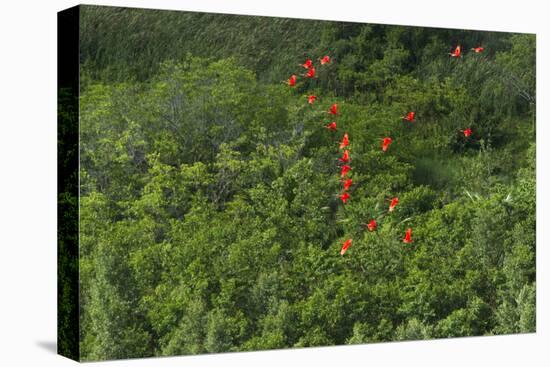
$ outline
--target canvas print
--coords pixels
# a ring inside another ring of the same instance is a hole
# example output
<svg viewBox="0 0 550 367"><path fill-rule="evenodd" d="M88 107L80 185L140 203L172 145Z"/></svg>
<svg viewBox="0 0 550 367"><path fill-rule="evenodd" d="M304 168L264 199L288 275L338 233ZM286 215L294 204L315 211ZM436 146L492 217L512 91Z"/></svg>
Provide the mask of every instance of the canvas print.
<svg viewBox="0 0 550 367"><path fill-rule="evenodd" d="M59 198L58 202L59 242L59 353L77 360L88 361L372 343L535 332L536 182L535 178L536 116L535 35L499 32L176 11L166 11L84 5L59 12Z"/></svg>

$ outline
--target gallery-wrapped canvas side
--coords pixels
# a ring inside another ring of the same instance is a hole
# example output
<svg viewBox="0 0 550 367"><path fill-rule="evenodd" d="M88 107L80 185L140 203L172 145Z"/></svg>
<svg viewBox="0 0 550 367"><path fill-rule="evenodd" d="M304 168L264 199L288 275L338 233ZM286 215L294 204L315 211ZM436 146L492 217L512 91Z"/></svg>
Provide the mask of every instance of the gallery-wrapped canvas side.
<svg viewBox="0 0 550 367"><path fill-rule="evenodd" d="M58 337L57 342L58 354L76 360L80 360L79 345L79 286L78 195L78 143L79 129L78 125L79 65L79 7L74 7L58 13L58 149L58 250L58 309L57 313L58 327Z"/></svg>

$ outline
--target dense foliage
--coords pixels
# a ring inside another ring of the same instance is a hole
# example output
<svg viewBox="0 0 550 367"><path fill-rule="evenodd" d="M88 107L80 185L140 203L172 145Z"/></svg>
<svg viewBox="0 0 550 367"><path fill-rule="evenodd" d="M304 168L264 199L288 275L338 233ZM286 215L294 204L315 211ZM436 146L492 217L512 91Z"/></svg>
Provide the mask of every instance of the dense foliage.
<svg viewBox="0 0 550 367"><path fill-rule="evenodd" d="M531 35L189 13L84 7L82 13L80 129L80 208L81 354L88 360L453 337L535 331L535 37ZM344 130L350 135L353 165L352 205L343 206L338 197L337 142ZM307 56L315 59L329 53L335 61L319 72L319 77L290 88L283 82ZM379 222L376 232L366 231L363 224L387 208L387 199L398 195L399 205ZM332 102L339 103L338 135L322 127L328 121L325 111ZM455 44L464 45L464 56L456 60L447 54ZM339 255L343 240L352 233L354 243L343 256ZM385 154L380 148L380 138L392 135L393 144ZM405 123L400 117L409 110L416 111L416 123ZM414 243L402 243L405 228L413 227ZM309 92L320 96L313 106L306 103ZM480 44L487 48L483 54L466 51ZM460 129L471 127L473 136L466 140Z"/></svg>

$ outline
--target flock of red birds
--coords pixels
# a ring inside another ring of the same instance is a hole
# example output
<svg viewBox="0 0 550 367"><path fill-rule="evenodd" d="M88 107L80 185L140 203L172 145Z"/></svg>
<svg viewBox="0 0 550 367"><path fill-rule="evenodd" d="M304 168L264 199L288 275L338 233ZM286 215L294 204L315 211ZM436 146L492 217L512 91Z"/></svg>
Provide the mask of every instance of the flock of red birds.
<svg viewBox="0 0 550 367"><path fill-rule="evenodd" d="M352 179L348 177L348 173L352 170L350 154L348 147L350 143L348 133L345 132L339 144L339 149L342 150L342 156L337 160L340 164L340 177L342 185L341 191L339 197L345 206L351 198L349 190L353 183ZM307 71L302 76L306 78L316 78L316 69L312 60L308 58L303 64L299 64ZM386 152L392 143L392 137L383 137L381 146L382 152ZM339 112L337 103L333 103L327 112L335 120ZM406 244L412 243L412 228L408 227L402 240ZM402 117L403 121L415 123L415 111L411 111ZM377 230L378 222L372 218L366 226L369 232L373 232ZM392 212L399 203L399 199L395 197L390 200L388 209L388 213ZM343 256L352 243L352 239L350 238L343 243L340 253ZM332 63L331 57L327 55L319 59L320 67ZM461 58L461 47L459 44L449 55L454 58ZM295 87L298 79L297 75L292 74L286 83L291 87ZM333 121L323 126L327 129L333 132L337 132L337 122ZM466 138L472 136L472 131L469 127L461 131ZM318 97L314 95L308 95L308 104L313 105ZM483 47L479 46L471 49L476 53L480 53L484 51Z"/></svg>

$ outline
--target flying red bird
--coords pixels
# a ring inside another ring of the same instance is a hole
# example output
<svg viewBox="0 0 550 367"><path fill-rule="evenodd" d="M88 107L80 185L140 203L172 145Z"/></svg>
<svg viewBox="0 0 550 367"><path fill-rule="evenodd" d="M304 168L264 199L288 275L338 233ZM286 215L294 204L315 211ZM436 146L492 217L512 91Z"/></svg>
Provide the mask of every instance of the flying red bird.
<svg viewBox="0 0 550 367"><path fill-rule="evenodd" d="M297 79L296 75L291 75L291 76L288 81L288 85L292 87L296 85L296 81Z"/></svg>
<svg viewBox="0 0 550 367"><path fill-rule="evenodd" d="M376 220L372 219L368 224L367 226L368 230L372 232L373 230L374 232L377 228L377 224Z"/></svg>
<svg viewBox="0 0 550 367"><path fill-rule="evenodd" d="M351 170L353 169L351 167L347 165L343 165L341 169L341 176L342 178L346 176L347 173Z"/></svg>
<svg viewBox="0 0 550 367"><path fill-rule="evenodd" d="M338 111L338 107L336 103L334 104L332 104L328 112L328 113L333 115L337 115Z"/></svg>
<svg viewBox="0 0 550 367"><path fill-rule="evenodd" d="M331 61L330 57L327 55L320 59L321 66L322 65L329 64Z"/></svg>
<svg viewBox="0 0 550 367"><path fill-rule="evenodd" d="M477 47L470 49L476 53L480 53L484 51L484 47L479 46Z"/></svg>
<svg viewBox="0 0 550 367"><path fill-rule="evenodd" d="M416 112L412 111L407 114L407 115L402 117L403 119L407 121L412 122L414 121L415 113Z"/></svg>
<svg viewBox="0 0 550 367"><path fill-rule="evenodd" d="M350 196L348 192L344 192L344 193L340 195L340 198L344 204L347 204L347 200L350 199Z"/></svg>
<svg viewBox="0 0 550 367"><path fill-rule="evenodd" d="M382 151L386 152L389 146L392 142L392 139L390 137L386 137L383 139L382 146Z"/></svg>
<svg viewBox="0 0 550 367"><path fill-rule="evenodd" d="M405 237L403 238L403 242L406 243L412 243L413 241L411 237L412 233L412 228L409 228L406 230Z"/></svg>
<svg viewBox="0 0 550 367"><path fill-rule="evenodd" d="M315 101L317 97L314 95L310 95L308 98L308 103L312 105L313 105L313 104Z"/></svg>
<svg viewBox="0 0 550 367"><path fill-rule="evenodd" d="M348 163L349 161L349 151L347 150L345 150L343 154L342 158L339 158L339 161L343 163Z"/></svg>
<svg viewBox="0 0 550 367"><path fill-rule="evenodd" d="M344 191L347 191L349 189L352 184L352 179L346 179L346 181L344 183Z"/></svg>
<svg viewBox="0 0 550 367"><path fill-rule="evenodd" d="M396 197L395 197L391 199L389 207L389 212L392 212L399 202L398 198Z"/></svg>
<svg viewBox="0 0 550 367"><path fill-rule="evenodd" d="M341 142L339 148L342 149L349 145L349 138L347 133L345 133Z"/></svg>
<svg viewBox="0 0 550 367"><path fill-rule="evenodd" d="M304 75L309 78L314 78L316 73L316 71L314 67L312 66L307 70L309 71L305 74Z"/></svg>
<svg viewBox="0 0 550 367"><path fill-rule="evenodd" d="M469 137L472 133L472 132L471 128L466 128L468 129L463 130L463 133L465 137Z"/></svg>
<svg viewBox="0 0 550 367"><path fill-rule="evenodd" d="M332 122L330 123L326 125L325 124L325 128L326 128L332 131L336 131L337 130L337 126L336 122Z"/></svg>
<svg viewBox="0 0 550 367"><path fill-rule="evenodd" d="M340 254L343 255L351 245L352 243L352 239L349 239L345 241L341 250Z"/></svg>
<svg viewBox="0 0 550 367"><path fill-rule="evenodd" d="M312 60L310 59L306 59L305 63L300 65L307 69L311 68L312 66Z"/></svg>
<svg viewBox="0 0 550 367"><path fill-rule="evenodd" d="M459 44L452 53L449 53L450 56L453 57L459 58L461 55L461 47Z"/></svg>

